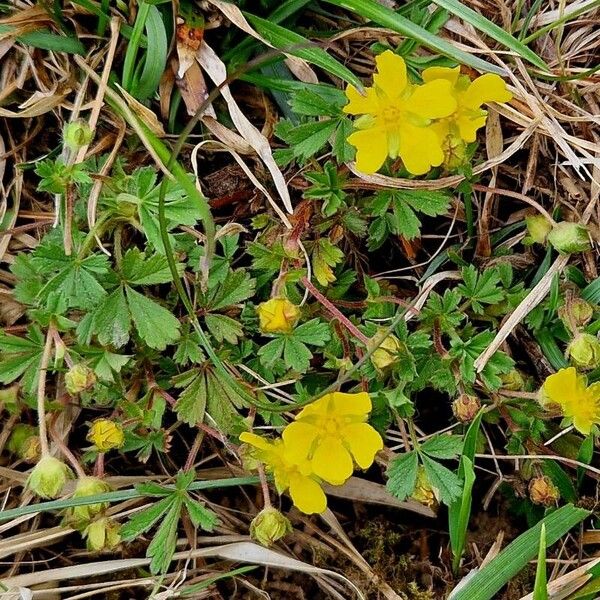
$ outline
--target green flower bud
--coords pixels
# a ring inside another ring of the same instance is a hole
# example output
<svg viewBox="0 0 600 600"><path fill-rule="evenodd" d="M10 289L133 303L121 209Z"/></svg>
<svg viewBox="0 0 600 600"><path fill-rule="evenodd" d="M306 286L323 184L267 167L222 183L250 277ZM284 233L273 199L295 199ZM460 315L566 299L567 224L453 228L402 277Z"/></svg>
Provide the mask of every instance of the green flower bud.
<svg viewBox="0 0 600 600"><path fill-rule="evenodd" d="M119 544L121 540L119 531L120 529L119 525L111 519L106 517L102 517L90 523L83 532L84 539L86 537L88 550L92 552L99 552L105 550L114 550Z"/></svg>
<svg viewBox="0 0 600 600"><path fill-rule="evenodd" d="M92 504L72 507L67 511L66 520L79 529L84 525L88 525L91 520L110 505L106 502L101 502ZM75 491L72 498L81 498L109 492L111 488L109 484L103 480L96 477L83 477L78 480Z"/></svg>
<svg viewBox="0 0 600 600"><path fill-rule="evenodd" d="M372 341L373 346L378 346L371 356L371 361L376 368L380 371L382 371L393 364L398 360L398 354L402 348L401 343L395 335L390 334L382 340L382 338L385 334L385 330L381 329Z"/></svg>
<svg viewBox="0 0 600 600"><path fill-rule="evenodd" d="M275 508L270 507L262 510L258 514L252 521L250 525L250 534L252 538L265 547L269 547L275 542L282 538L293 530L292 526L288 518Z"/></svg>
<svg viewBox="0 0 600 600"><path fill-rule="evenodd" d="M502 387L507 390L518 391L524 390L525 386L525 381L520 371L516 369L513 369L507 373L499 375L502 382Z"/></svg>
<svg viewBox="0 0 600 600"><path fill-rule="evenodd" d="M89 367L82 363L78 363L71 367L65 375L65 386L69 394L73 396L78 394L92 387L96 381L96 377L94 372Z"/></svg>
<svg viewBox="0 0 600 600"><path fill-rule="evenodd" d="M582 225L577 223L564 221L556 224L548 235L547 238L550 243L556 250L562 254L568 254L586 251L591 249L591 245L587 228Z"/></svg>
<svg viewBox="0 0 600 600"><path fill-rule="evenodd" d="M532 479L529 484L529 494L530 498L533 503L549 507L550 506L556 505L560 497L560 492L551 480L551 479L546 476L540 476Z"/></svg>
<svg viewBox="0 0 600 600"><path fill-rule="evenodd" d="M452 409L457 420L464 423L472 421L477 414L481 406L479 399L475 396L466 394L462 394L452 403Z"/></svg>
<svg viewBox="0 0 600 600"><path fill-rule="evenodd" d="M21 459L27 462L36 462L39 457L40 451L40 446L37 427L26 424L19 423L14 427L7 443L7 450L15 454Z"/></svg>
<svg viewBox="0 0 600 600"><path fill-rule="evenodd" d="M552 229L552 223L545 217L541 215L532 215L525 218L525 222L527 227L528 235L527 241L531 243L545 244L548 235Z"/></svg>
<svg viewBox="0 0 600 600"><path fill-rule="evenodd" d="M582 369L594 369L600 366L600 341L596 336L585 333L578 333L567 347L567 356L574 365Z"/></svg>
<svg viewBox="0 0 600 600"><path fill-rule="evenodd" d="M42 498L55 498L59 496L67 480L73 478L73 474L70 468L64 463L51 455L47 455L42 457L30 473L26 483L27 488Z"/></svg>
<svg viewBox="0 0 600 600"><path fill-rule="evenodd" d="M565 303L558 311L559 316L568 329L583 327L589 323L593 317L594 309L591 304L590 304L581 298L570 298Z"/></svg>
<svg viewBox="0 0 600 600"><path fill-rule="evenodd" d="M77 120L66 124L63 130L63 137L64 143L71 151L76 151L90 143L93 140L94 132L85 121Z"/></svg>
<svg viewBox="0 0 600 600"><path fill-rule="evenodd" d="M0 389L0 403L10 412L14 412L17 406L19 386L17 383L11 386L6 388Z"/></svg>

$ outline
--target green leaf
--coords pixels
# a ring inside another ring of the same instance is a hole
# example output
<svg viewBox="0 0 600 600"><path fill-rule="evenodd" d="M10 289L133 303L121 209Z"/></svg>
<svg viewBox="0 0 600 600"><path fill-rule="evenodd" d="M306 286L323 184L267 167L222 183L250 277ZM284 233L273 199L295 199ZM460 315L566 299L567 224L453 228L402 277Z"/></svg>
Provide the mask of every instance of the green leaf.
<svg viewBox="0 0 600 600"><path fill-rule="evenodd" d="M286 366L300 373L303 373L307 371L310 365L310 359L312 358L312 354L305 344L293 337L286 337L285 342L283 356Z"/></svg>
<svg viewBox="0 0 600 600"><path fill-rule="evenodd" d="M65 36L53 33L48 30L36 30L36 31L25 33L17 36L16 40L24 45L55 52L61 52L73 54L85 55L86 50L82 43L77 38L69 36ZM15 29L15 26L0 24L0 34L8 34Z"/></svg>
<svg viewBox="0 0 600 600"><path fill-rule="evenodd" d="M478 58L474 55L461 50L451 43L412 22L407 18L380 4L375 0L324 0L338 7L350 10L372 21L383 27L391 29L410 39L412 39L429 48L460 63L484 72L493 72L503 75L504 71L492 64Z"/></svg>
<svg viewBox="0 0 600 600"><path fill-rule="evenodd" d="M246 300L254 294L255 282L245 270L242 269L234 271L229 271L225 279L211 294L207 304L214 311L219 310L237 304Z"/></svg>
<svg viewBox="0 0 600 600"><path fill-rule="evenodd" d="M180 335L180 323L176 317L165 308L128 286L126 288L127 302L138 334L149 347L158 350L164 350L166 346L178 340Z"/></svg>
<svg viewBox="0 0 600 600"><path fill-rule="evenodd" d="M206 508L205 505L198 501L194 500L188 496L184 499L184 503L191 520L196 528L200 528L211 533L219 522L220 521L214 512Z"/></svg>
<svg viewBox="0 0 600 600"><path fill-rule="evenodd" d="M328 324L319 321L319 319L313 319L296 327L289 336L295 340L307 344L318 346L324 346L329 341L331 336Z"/></svg>
<svg viewBox="0 0 600 600"><path fill-rule="evenodd" d="M473 311L478 314L482 314L484 310L483 304L494 304L503 300L505 294L503 290L499 287L500 279L497 269L489 268L479 274L474 266L470 265L462 269L462 276L465 283L457 285L457 290L466 298L470 300Z"/></svg>
<svg viewBox="0 0 600 600"><path fill-rule="evenodd" d="M546 528L543 522L540 531L538 558L533 595L533 600L548 600L548 598L546 564Z"/></svg>
<svg viewBox="0 0 600 600"><path fill-rule="evenodd" d="M428 479L431 485L439 490L440 498L445 504L449 505L461 495L462 491L462 484L458 476L443 465L424 454L420 454L421 458Z"/></svg>
<svg viewBox="0 0 600 600"><path fill-rule="evenodd" d="M352 72L325 52L322 48L300 35L274 23L247 13L243 13L256 30L262 36L273 46L289 54L303 59L323 69L362 90L362 83Z"/></svg>
<svg viewBox="0 0 600 600"><path fill-rule="evenodd" d="M237 321L225 315L209 314L211 313L205 315L206 326L215 339L220 343L224 340L232 344L237 344L239 338L243 337L243 330L241 324Z"/></svg>
<svg viewBox="0 0 600 600"><path fill-rule="evenodd" d="M173 382L176 387L185 388L179 395L175 408L178 419L193 427L199 424L203 423L207 404L207 399L206 380L204 371L196 369L190 372L185 373L174 378ZM195 373L195 375L190 381L190 373Z"/></svg>
<svg viewBox="0 0 600 600"><path fill-rule="evenodd" d="M233 387L228 380L226 380L215 370L207 369L206 376L207 412L220 430L227 434L234 434L236 426L239 427L241 419L236 409L246 406L244 400Z"/></svg>
<svg viewBox="0 0 600 600"><path fill-rule="evenodd" d="M124 541L132 541L152 528L158 521L170 508L173 501L173 497L170 493L168 496L153 504L149 507L133 515L128 522L123 525L120 530L120 535Z"/></svg>
<svg viewBox="0 0 600 600"><path fill-rule="evenodd" d="M315 243L312 254L312 261L314 274L317 280L322 286L326 286L336 280L332 268L344 260L344 254L339 248L333 245L329 238L321 238Z"/></svg>
<svg viewBox="0 0 600 600"><path fill-rule="evenodd" d="M30 395L34 395L36 390L40 365L44 347L44 336L38 327L30 327L25 338L11 335L0 331L0 383L7 384L11 383L23 375L22 384L25 392Z"/></svg>
<svg viewBox="0 0 600 600"><path fill-rule="evenodd" d="M421 445L421 451L427 454L433 458L442 459L451 459L456 457L462 452L463 444L463 440L462 436L454 435L438 435L438 436L431 438Z"/></svg>
<svg viewBox="0 0 600 600"><path fill-rule="evenodd" d="M450 504L448 518L450 539L453 556L453 572L457 573L460 565L460 561L466 544L468 524L470 518L472 502L472 495L473 485L476 478L472 461L466 456L462 456L460 462L461 479L463 488L461 498L454 501Z"/></svg>
<svg viewBox="0 0 600 600"><path fill-rule="evenodd" d="M163 573L167 571L176 549L178 526L180 516L182 501L180 497L174 495L169 497L171 504L152 540L147 549L146 556L151 559L150 570L153 574Z"/></svg>
<svg viewBox="0 0 600 600"><path fill-rule="evenodd" d="M271 368L279 358L280 359L283 353L286 341L286 337L278 337L258 349L258 355L262 364L266 367Z"/></svg>
<svg viewBox="0 0 600 600"><path fill-rule="evenodd" d="M393 205L393 211L391 215L388 214L388 222L393 233L401 236L409 240L419 237L421 224L415 213L408 204L400 200L394 200Z"/></svg>
<svg viewBox="0 0 600 600"><path fill-rule="evenodd" d="M537 555L542 525L546 528L546 542L549 547L556 542L572 528L590 515L589 511L568 504L558 509L547 516L537 524L512 542L493 559L471 577L458 591L452 593L447 600L490 600Z"/></svg>
<svg viewBox="0 0 600 600"><path fill-rule="evenodd" d="M164 255L159 254L155 254L147 258L136 247L127 251L123 257L121 267L122 275L125 281L131 285L152 285L172 282L172 278L167 259Z"/></svg>
<svg viewBox="0 0 600 600"><path fill-rule="evenodd" d="M453 14L474 27L481 32L487 35L543 71L550 72L549 68L539 56L524 44L509 33L479 13L475 11L459 0L433 0L435 4L444 8Z"/></svg>
<svg viewBox="0 0 600 600"><path fill-rule="evenodd" d="M387 475L388 479L386 485L388 492L398 500L403 501L412 494L415 488L419 466L418 454L415 450L401 455L391 461L387 471Z"/></svg>
<svg viewBox="0 0 600 600"><path fill-rule="evenodd" d="M120 348L128 342L131 325L131 318L122 285L104 299L104 300L94 313L93 322L93 330L97 333L99 342L104 345L111 345L116 348Z"/></svg>
<svg viewBox="0 0 600 600"><path fill-rule="evenodd" d="M337 120L331 119L325 119L320 121L311 121L292 128L283 128L281 122L276 130L277 135L289 145L292 152L293 157L305 161L314 156L328 141L335 132L337 125Z"/></svg>

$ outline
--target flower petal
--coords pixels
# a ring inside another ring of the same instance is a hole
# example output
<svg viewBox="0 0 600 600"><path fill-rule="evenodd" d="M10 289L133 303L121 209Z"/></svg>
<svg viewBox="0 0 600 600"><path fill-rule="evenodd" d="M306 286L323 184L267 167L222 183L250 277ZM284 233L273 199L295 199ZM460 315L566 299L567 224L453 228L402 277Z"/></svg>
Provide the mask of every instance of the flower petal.
<svg viewBox="0 0 600 600"><path fill-rule="evenodd" d="M335 485L339 485L351 476L353 469L353 462L350 454L339 439L331 437L326 437L318 446L312 458L312 468L314 473L319 477L326 481Z"/></svg>
<svg viewBox="0 0 600 600"><path fill-rule="evenodd" d="M370 425L366 423L351 424L343 429L343 441L347 444L354 459L360 468L365 469L369 468L373 463L376 453L383 448L383 441L379 433Z"/></svg>
<svg viewBox="0 0 600 600"><path fill-rule="evenodd" d="M561 369L556 373L547 377L542 387L542 395L544 403L548 403L562 405L569 400L573 400L585 392L585 380L578 375L575 367L570 367L565 369Z"/></svg>
<svg viewBox="0 0 600 600"><path fill-rule="evenodd" d="M438 166L444 161L444 154L441 147L441 141L433 130L427 127L417 127L404 123L402 127L401 142L399 154L407 170L414 175L420 175L428 172L432 166Z"/></svg>
<svg viewBox="0 0 600 600"><path fill-rule="evenodd" d="M274 445L273 442L256 434L249 432L244 432L240 434L239 438L242 442L250 445L260 450L266 451L270 451L274 449Z"/></svg>
<svg viewBox="0 0 600 600"><path fill-rule="evenodd" d="M452 89L452 85L447 79L437 79L419 86L416 86L412 94L406 102L406 108L409 112L428 119L436 119L446 117L453 113L457 107L457 102Z"/></svg>
<svg viewBox="0 0 600 600"><path fill-rule="evenodd" d="M370 396L367 392L351 393L333 392L331 395L332 408L336 415L359 415L365 417L372 409L372 404Z"/></svg>
<svg viewBox="0 0 600 600"><path fill-rule="evenodd" d="M422 78L425 83L435 80L440 79L448 80L453 86L456 84L460 75L460 67L451 68L443 67L431 67L426 69L422 73Z"/></svg>
<svg viewBox="0 0 600 600"><path fill-rule="evenodd" d="M387 50L376 57L376 61L377 71L373 77L374 84L390 98L394 98L400 96L407 84L407 78L406 65L404 59L390 50Z"/></svg>
<svg viewBox="0 0 600 600"><path fill-rule="evenodd" d="M456 120L459 129L460 137L466 142L470 143L476 141L476 134L477 130L485 126L487 115L487 113L481 116L471 117L464 115L459 116Z"/></svg>
<svg viewBox="0 0 600 600"><path fill-rule="evenodd" d="M345 92L349 101L343 108L344 113L355 115L366 114L376 114L379 109L376 91L372 88L365 88L365 95L362 95L355 87L350 85L347 88Z"/></svg>
<svg viewBox="0 0 600 600"><path fill-rule="evenodd" d="M381 129L366 129L353 132L348 138L348 142L355 147L357 151L356 160L356 168L360 171L367 174L377 172L385 162L388 154L388 148L387 135L385 131Z"/></svg>
<svg viewBox="0 0 600 600"><path fill-rule="evenodd" d="M309 423L301 421L294 421L285 427L282 436L285 444L286 454L292 462L297 462L308 457L310 453L315 440L319 432L318 428Z"/></svg>
<svg viewBox="0 0 600 600"><path fill-rule="evenodd" d="M461 104L468 108L475 109L481 107L482 104L490 102L509 102L512 98L512 94L507 90L505 81L497 74L487 73L475 79L470 85L464 93L461 99Z"/></svg>
<svg viewBox="0 0 600 600"><path fill-rule="evenodd" d="M583 434L587 436L590 433L593 422L589 417L589 415L584 415L577 414L573 416L573 424L576 430Z"/></svg>
<svg viewBox="0 0 600 600"><path fill-rule="evenodd" d="M297 474L292 477L290 481L289 490L290 495L295 506L301 511L306 514L322 513L326 509L327 501L325 494L319 484L314 479Z"/></svg>

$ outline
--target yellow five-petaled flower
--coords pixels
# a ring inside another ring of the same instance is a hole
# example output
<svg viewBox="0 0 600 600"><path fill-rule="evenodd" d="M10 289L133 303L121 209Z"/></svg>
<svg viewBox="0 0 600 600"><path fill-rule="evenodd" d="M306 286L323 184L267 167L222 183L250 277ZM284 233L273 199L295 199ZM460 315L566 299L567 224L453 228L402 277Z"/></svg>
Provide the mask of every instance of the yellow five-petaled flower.
<svg viewBox="0 0 600 600"><path fill-rule="evenodd" d="M577 373L575 367L569 367L549 376L545 381L541 390L541 401L543 405L555 405L559 406L564 417L572 422L574 427L581 433L585 435L589 434L593 425L600 424L600 382L588 386L586 377Z"/></svg>

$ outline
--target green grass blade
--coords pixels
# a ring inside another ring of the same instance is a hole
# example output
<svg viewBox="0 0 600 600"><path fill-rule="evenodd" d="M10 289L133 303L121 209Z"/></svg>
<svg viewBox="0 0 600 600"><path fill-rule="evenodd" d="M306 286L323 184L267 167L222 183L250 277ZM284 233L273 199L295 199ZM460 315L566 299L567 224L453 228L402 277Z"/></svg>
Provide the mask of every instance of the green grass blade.
<svg viewBox="0 0 600 600"><path fill-rule="evenodd" d="M450 596L450 600L490 600L536 556L542 525L546 527L546 540L548 545L554 544L573 527L591 514L589 511L568 504L553 512L533 527L512 542L483 568L468 580L466 584Z"/></svg>
<svg viewBox="0 0 600 600"><path fill-rule="evenodd" d="M478 30L492 38L507 48L518 54L522 58L544 71L549 72L549 68L540 57L523 43L494 23L458 0L433 0L435 4L439 5L457 17L470 24Z"/></svg>
<svg viewBox="0 0 600 600"><path fill-rule="evenodd" d="M243 13L249 22L254 26L258 33L276 48L289 54L303 59L325 70L362 90L362 83L352 72L332 57L324 50L306 38L285 28L251 14Z"/></svg>
<svg viewBox="0 0 600 600"><path fill-rule="evenodd" d="M417 41L421 44L457 62L471 67L479 71L492 72L503 75L504 71L498 67L455 47L449 42L433 34L390 9L379 4L374 0L324 0L338 7L347 9L375 22L379 25L393 30Z"/></svg>
<svg viewBox="0 0 600 600"><path fill-rule="evenodd" d="M533 600L548 600L546 564L546 533L545 524L542 524L540 534L538 557L533 595Z"/></svg>
<svg viewBox="0 0 600 600"><path fill-rule="evenodd" d="M39 30L17 36L16 40L24 45L50 51L84 55L85 53L85 48L81 42L76 38L53 33L47 30ZM9 25L0 25L0 34L7 34L15 28Z"/></svg>
<svg viewBox="0 0 600 600"><path fill-rule="evenodd" d="M145 100L153 94L158 86L166 65L168 50L168 42L165 27L161 13L155 6L150 6L145 25L146 35L148 42L147 50L145 56L143 69L139 79L134 86L134 90L133 95L139 100Z"/></svg>
<svg viewBox="0 0 600 600"><path fill-rule="evenodd" d="M142 0L139 4L138 10L131 38L126 51L123 67L122 86L128 92L132 93L133 80L135 69L135 63L144 29L146 20L151 7L152 6Z"/></svg>

